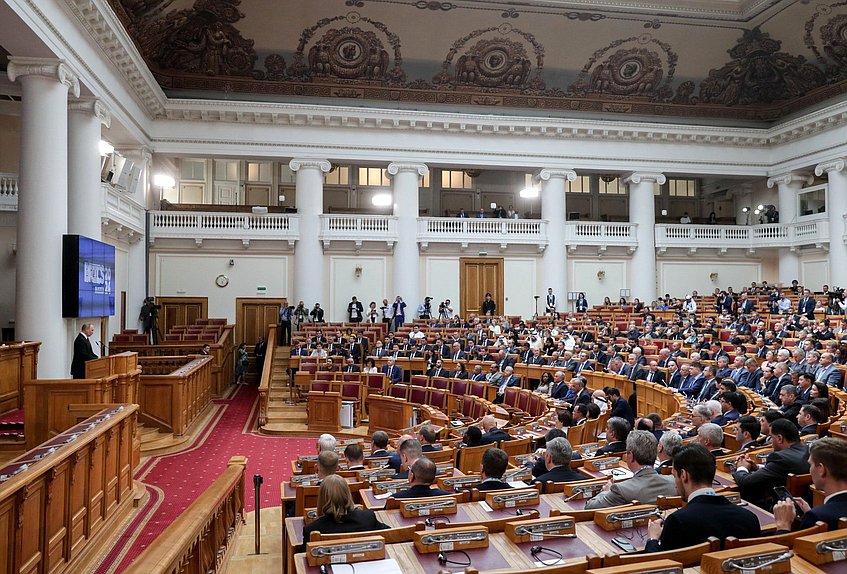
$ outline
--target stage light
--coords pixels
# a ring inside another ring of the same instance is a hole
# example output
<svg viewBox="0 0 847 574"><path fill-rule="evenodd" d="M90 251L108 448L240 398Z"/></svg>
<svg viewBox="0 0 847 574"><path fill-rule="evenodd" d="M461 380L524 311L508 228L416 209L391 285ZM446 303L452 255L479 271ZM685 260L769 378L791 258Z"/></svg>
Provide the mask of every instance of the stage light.
<svg viewBox="0 0 847 574"><path fill-rule="evenodd" d="M539 196L539 190L534 187L527 187L519 191L520 197L530 199L535 198Z"/></svg>
<svg viewBox="0 0 847 574"><path fill-rule="evenodd" d="M392 195L387 193L382 193L380 194L375 194L372 198L372 204L375 206L383 207L392 205Z"/></svg>
<svg viewBox="0 0 847 574"><path fill-rule="evenodd" d="M161 188L171 188L175 186L175 179L167 174L156 174L153 178L153 184Z"/></svg>

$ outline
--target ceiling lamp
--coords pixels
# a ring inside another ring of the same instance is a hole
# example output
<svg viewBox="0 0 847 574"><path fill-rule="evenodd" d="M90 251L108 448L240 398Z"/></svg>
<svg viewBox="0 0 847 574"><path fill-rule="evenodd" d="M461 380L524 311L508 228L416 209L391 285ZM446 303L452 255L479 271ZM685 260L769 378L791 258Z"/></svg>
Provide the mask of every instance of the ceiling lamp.
<svg viewBox="0 0 847 574"><path fill-rule="evenodd" d="M530 186L523 189L519 193L520 197L528 199L532 199L539 196L539 192L538 188Z"/></svg>
<svg viewBox="0 0 847 574"><path fill-rule="evenodd" d="M371 201L374 206L384 207L392 205L392 198L391 194L385 193L380 193L373 196Z"/></svg>
<svg viewBox="0 0 847 574"><path fill-rule="evenodd" d="M479 169L466 169L464 170L463 170L466 175L471 178L476 178L480 176L483 170Z"/></svg>
<svg viewBox="0 0 847 574"><path fill-rule="evenodd" d="M604 175L600 175L600 179L606 183L610 183L616 179L618 175L610 174L602 174Z"/></svg>

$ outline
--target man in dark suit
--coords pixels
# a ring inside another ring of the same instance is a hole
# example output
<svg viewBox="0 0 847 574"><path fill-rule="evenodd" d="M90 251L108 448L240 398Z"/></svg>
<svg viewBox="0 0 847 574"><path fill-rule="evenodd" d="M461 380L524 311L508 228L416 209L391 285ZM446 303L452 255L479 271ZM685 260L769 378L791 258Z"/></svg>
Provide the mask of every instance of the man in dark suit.
<svg viewBox="0 0 847 574"><path fill-rule="evenodd" d="M572 482L585 480L585 476L578 473L570 469L571 458L573 451L572 447L566 438L560 437L547 442L545 455L544 459L547 472L536 479L529 481L529 483L540 482L545 487L547 482Z"/></svg>
<svg viewBox="0 0 847 574"><path fill-rule="evenodd" d="M758 517L750 511L728 501L725 497L716 495L713 489L713 482L716 471L716 460L701 444L692 444L681 447L673 457L673 475L677 490L688 504L669 515L665 520L657 519L651 521L648 526L648 540L645 548L646 552L668 551L701 543L713 536L722 540L729 536L740 538L759 537L761 533Z"/></svg>
<svg viewBox="0 0 847 574"><path fill-rule="evenodd" d="M574 395L571 400L571 405L574 406L581 404L586 405L592 401L591 393L586 388L586 381L584 377L578 376L574 376L569 383L569 387Z"/></svg>
<svg viewBox="0 0 847 574"><path fill-rule="evenodd" d="M480 440L480 445L491 444L495 444L501 441L507 441L512 440L512 437L505 431L497 427L495 416L487 415L482 419L481 423L483 434Z"/></svg>
<svg viewBox="0 0 847 574"><path fill-rule="evenodd" d="M346 363L341 372L348 373L357 373L361 371L359 365L355 364L354 358L351 356L347 356Z"/></svg>
<svg viewBox="0 0 847 574"><path fill-rule="evenodd" d="M800 436L809 435L818 435L818 425L826 422L826 418L818 407L810 404L802 405L797 418Z"/></svg>
<svg viewBox="0 0 847 574"><path fill-rule="evenodd" d="M480 475L483 481L475 488L480 491L500 490L513 488L510 484L502 481L503 475L508 467L509 457L504 451L498 448L490 448L485 451L482 458Z"/></svg>
<svg viewBox="0 0 847 574"><path fill-rule="evenodd" d="M565 380L564 372L558 371L554 373L553 382L550 387L550 397L556 399L564 399L569 390L568 384Z"/></svg>
<svg viewBox="0 0 847 574"><path fill-rule="evenodd" d="M610 417L616 417L621 418L628 422L631 428L634 424L634 414L631 407L628 402L620 396L620 390L613 388L607 392L607 394L611 409Z"/></svg>
<svg viewBox="0 0 847 574"><path fill-rule="evenodd" d="M90 360L97 359L98 355L94 353L90 338L94 332L93 324L89 323L84 323L74 342L72 363L70 371L73 379L85 379L85 363Z"/></svg>
<svg viewBox="0 0 847 574"><path fill-rule="evenodd" d="M431 486L435 479L436 473L436 464L424 456L414 462L409 469L408 474L409 488L394 494L393 498L400 499L419 498L450 495L451 493Z"/></svg>
<svg viewBox="0 0 847 574"><path fill-rule="evenodd" d="M683 394L690 398L696 398L700 393L705 383L705 379L703 375L703 366L699 363L692 363L690 366L690 377L682 385L679 390Z"/></svg>
<svg viewBox="0 0 847 574"><path fill-rule="evenodd" d="M623 369L622 374L627 377L630 381L643 380L646 378L646 371L638 362L638 356L634 353L630 353L627 357L627 362Z"/></svg>
<svg viewBox="0 0 847 574"><path fill-rule="evenodd" d="M495 404L499 404L503 402L505 395L505 389L508 387L521 387L521 381L519 376L515 375L512 367L506 367L499 385L494 401L491 401Z"/></svg>
<svg viewBox="0 0 847 574"><path fill-rule="evenodd" d="M402 382L402 369L395 364L395 360L393 357L389 357L387 364L382 367L382 372L389 378L390 384L396 384Z"/></svg>
<svg viewBox="0 0 847 574"><path fill-rule="evenodd" d="M761 425L758 419L754 416L745 415L738 418L734 426L736 440L740 446L738 451L743 451L752 448L757 448L759 445L757 441L761 433Z"/></svg>
<svg viewBox="0 0 847 574"><path fill-rule="evenodd" d="M506 367L513 366L515 362L513 358L508 356L502 348L498 353L496 360L496 363L500 371L503 372Z"/></svg>
<svg viewBox="0 0 847 574"><path fill-rule="evenodd" d="M697 401L700 402L708 400L715 394L718 392L717 381L714 371L714 367L710 365L706 365L703 370L704 383L700 392L697 396Z"/></svg>
<svg viewBox="0 0 847 574"><path fill-rule="evenodd" d="M631 429L629 422L622 418L611 415L606 424L606 445L597 450L597 456L621 453L626 452L626 441Z"/></svg>
<svg viewBox="0 0 847 574"><path fill-rule="evenodd" d="M439 451L443 448L437 441L437 433L428 425L424 425L418 430L417 438L421 444L423 453Z"/></svg>
<svg viewBox="0 0 847 574"><path fill-rule="evenodd" d="M781 406L779 410L782 412L784 418L791 421L796 425L797 423L797 416L800 412L801 404L798 400L798 388L791 384L783 386L779 392L779 397Z"/></svg>
<svg viewBox="0 0 847 574"><path fill-rule="evenodd" d="M809 450L810 473L815 486L825 494L823 505L812 508L801 498L794 499L804 513L796 529L804 529L812 526L818 521L826 522L830 531L837 529L840 518L847 516L847 441L830 437L826 437L812 443ZM793 501L780 501L773 508L778 533L791 530L796 517Z"/></svg>
<svg viewBox="0 0 847 574"><path fill-rule="evenodd" d="M779 419L770 424L770 434L774 452L768 456L765 464L761 467L744 453L736 461L737 469L732 475L740 489L742 497L752 503L763 504L771 494L773 487L785 485L789 473L798 474L809 474L808 447L800 442L799 432L795 424L789 420Z"/></svg>
<svg viewBox="0 0 847 574"><path fill-rule="evenodd" d="M816 300L812 296L810 290L804 289L803 297L798 301L798 314L803 315L810 319L814 319L814 312L816 305Z"/></svg>
<svg viewBox="0 0 847 574"><path fill-rule="evenodd" d="M645 380L649 382L660 384L666 386L664 373L660 370L657 360L651 360L647 371L645 375Z"/></svg>
<svg viewBox="0 0 847 574"><path fill-rule="evenodd" d="M444 377L448 376L448 371L443 368L443 364L441 359L437 359L435 365L427 372L427 376L432 377Z"/></svg>

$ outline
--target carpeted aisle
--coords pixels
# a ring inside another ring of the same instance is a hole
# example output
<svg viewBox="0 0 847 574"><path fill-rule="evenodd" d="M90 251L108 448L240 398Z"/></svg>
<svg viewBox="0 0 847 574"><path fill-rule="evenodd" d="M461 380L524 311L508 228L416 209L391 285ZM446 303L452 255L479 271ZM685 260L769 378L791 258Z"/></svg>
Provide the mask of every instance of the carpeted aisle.
<svg viewBox="0 0 847 574"><path fill-rule="evenodd" d="M291 460L314 449L315 438L270 437L253 433L257 412L257 391L254 386L239 386L231 398L214 402L222 406L216 416L189 449L173 455L154 456L144 462L135 477L153 488L147 506L127 529L119 544L114 547L97 570L97 574L120 572L219 476L232 456L243 455L248 457L245 510L250 512L255 508L253 474L262 474L264 481L261 493L262 507L279 506L279 484L291 476Z"/></svg>

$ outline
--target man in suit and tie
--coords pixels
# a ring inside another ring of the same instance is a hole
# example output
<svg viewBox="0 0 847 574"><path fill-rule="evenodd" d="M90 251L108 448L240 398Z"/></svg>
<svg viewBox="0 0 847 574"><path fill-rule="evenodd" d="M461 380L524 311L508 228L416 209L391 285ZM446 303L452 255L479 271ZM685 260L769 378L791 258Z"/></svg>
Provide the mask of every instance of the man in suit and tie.
<svg viewBox="0 0 847 574"><path fill-rule="evenodd" d="M571 470L570 465L573 450L571 444L563 437L558 437L547 442L545 449L544 462L547 472L541 475L533 481L529 481L529 483L540 482L542 485L542 489L546 487L546 482L572 482L585 480L585 476Z"/></svg>
<svg viewBox="0 0 847 574"><path fill-rule="evenodd" d="M485 491L511 489L511 485L501 480L508 466L509 460L507 453L500 449L492 447L486 450L483 454L481 465L480 475L482 482L475 487L479 491Z"/></svg>
<svg viewBox="0 0 847 574"><path fill-rule="evenodd" d="M740 379L737 381L738 387L747 387L758 391L760 381L762 374L758 361L754 358L747 358L744 363L745 367Z"/></svg>
<svg viewBox="0 0 847 574"><path fill-rule="evenodd" d="M465 360L467 357L466 353L462 350L459 342L453 342L451 350L450 358L455 361L461 360Z"/></svg>
<svg viewBox="0 0 847 574"><path fill-rule="evenodd" d="M481 422L483 433L480 441L480 445L493 444L503 441L508 441L513 439L508 433L497 426L496 418L492 415L486 415Z"/></svg>
<svg viewBox="0 0 847 574"><path fill-rule="evenodd" d="M651 382L659 384L666 386L664 374L663 372L659 370L659 366L657 360L650 360L649 367L645 379L647 382Z"/></svg>
<svg viewBox="0 0 847 574"><path fill-rule="evenodd" d="M824 383L830 386L841 388L842 384L842 378L839 369L835 366L833 353L828 352L821 353L819 367L815 375L816 380Z"/></svg>
<svg viewBox="0 0 847 574"><path fill-rule="evenodd" d="M778 533L790 531L795 522L796 514L794 502L805 512L796 528L803 529L813 526L818 520L827 523L829 530L838 530L840 518L847 516L847 442L840 439L827 437L810 444L808 461L813 482L816 488L822 491L825 497L823 504L812 508L801 498L795 498L795 501L780 501L773 508Z"/></svg>
<svg viewBox="0 0 847 574"><path fill-rule="evenodd" d="M569 389L568 385L565 380L565 375L563 371L558 371L554 373L552 384L550 388L550 398L563 400Z"/></svg>
<svg viewBox="0 0 847 574"><path fill-rule="evenodd" d="M788 384L781 387L779 394L780 403L781 405L779 409L782 413L784 418L791 421L796 425L797 423L797 416L799 413L802 405L798 400L798 388L792 384Z"/></svg>
<svg viewBox="0 0 847 574"><path fill-rule="evenodd" d="M90 360L97 359L98 355L94 353L90 338L94 332L94 328L92 323L84 323L74 342L73 349L73 357L70 371L73 379L85 379L85 363Z"/></svg>
<svg viewBox="0 0 847 574"><path fill-rule="evenodd" d="M742 293L739 300L737 307L739 315L748 315L754 311L755 307L752 300L749 299L747 293Z"/></svg>
<svg viewBox="0 0 847 574"><path fill-rule="evenodd" d="M402 369L395 364L395 360L393 357L389 357L386 365L382 366L382 371L389 379L390 384L396 384L402 382Z"/></svg>
<svg viewBox="0 0 847 574"><path fill-rule="evenodd" d="M586 405L592 401L591 393L586 389L586 378L579 376L574 376L568 384L569 388L573 394L571 401L567 406L568 408L572 408L577 405L582 404Z"/></svg>
<svg viewBox="0 0 847 574"><path fill-rule="evenodd" d="M634 414L630 405L629 402L621 397L620 392L617 388L611 388L607 390L607 394L611 410L610 417L617 417L622 418L628 422L631 428L634 424ZM607 444L609 439L607 438Z"/></svg>
<svg viewBox="0 0 847 574"><path fill-rule="evenodd" d="M626 448L624 456L627 466L633 474L632 478L619 482L609 481L598 495L588 500L585 509L595 509L630 504L634 499L643 504L655 504L657 496L677 496L677 490L675 484L669 477L658 474L653 466L657 456L657 449L658 441L652 432L643 430L631 431L626 440Z"/></svg>
<svg viewBox="0 0 847 574"><path fill-rule="evenodd" d="M706 379L703 376L703 366L699 363L695 362L690 365L690 375L679 389L681 393L692 399L697 397L702 390Z"/></svg>
<svg viewBox="0 0 847 574"><path fill-rule="evenodd" d="M575 376L579 375L583 372L593 371L593 368L588 358L588 353L584 351L579 353L577 362L574 365L573 373Z"/></svg>
<svg viewBox="0 0 847 574"><path fill-rule="evenodd" d="M410 485L408 489L395 493L392 497L396 499L421 498L439 496L446 496L452 493L436 488L432 488L432 484L435 480L437 470L436 463L425 457L419 457L409 467L408 473L407 477Z"/></svg>
<svg viewBox="0 0 847 574"><path fill-rule="evenodd" d="M818 425L826 422L826 418L817 406L809 404L805 404L801 408L797 418L800 436L809 435L818 435Z"/></svg>
<svg viewBox="0 0 847 574"><path fill-rule="evenodd" d="M729 357L725 355L722 355L716 359L716 376L720 379L726 378L731 376L732 370L729 366Z"/></svg>
<svg viewBox="0 0 847 574"><path fill-rule="evenodd" d="M697 396L698 403L709 399L713 395L718 392L717 384L717 380L715 376L713 365L706 365L703 369L703 373L704 383L700 392Z"/></svg>
<svg viewBox="0 0 847 574"><path fill-rule="evenodd" d="M689 364L684 364L681 366L677 366L677 361L672 358L669 362L668 373L669 377L668 378L669 381L668 386L678 390L683 382L689 375Z"/></svg>
<svg viewBox="0 0 847 574"><path fill-rule="evenodd" d="M803 296L798 303L798 314L806 316L809 319L814 319L814 311L816 307L816 300L812 296L810 289L804 289Z"/></svg>
<svg viewBox="0 0 847 574"><path fill-rule="evenodd" d="M519 377L513 374L514 369L510 366L505 369L501 382L497 390L497 394L493 402L495 404L499 404L503 402L506 388L509 387L520 387L521 382Z"/></svg>
<svg viewBox="0 0 847 574"><path fill-rule="evenodd" d="M667 368L670 361L673 360L670 355L670 349L666 347L659 350L659 359L657 362L658 366L662 368Z"/></svg>
<svg viewBox="0 0 847 574"><path fill-rule="evenodd" d="M734 380L738 386L742 381L742 377L744 377L746 372L745 365L745 356L737 355L734 360L731 368L731 372L728 376Z"/></svg>
<svg viewBox="0 0 847 574"><path fill-rule="evenodd" d="M716 460L701 444L690 444L680 448L674 455L672 475L677 491L687 505L670 514L666 519L654 519L649 524L645 552L667 551L699 544L713 536L722 540L729 536L747 538L761 536L761 530L757 516L747 509L734 504L715 493L713 483L716 472Z"/></svg>
<svg viewBox="0 0 847 574"><path fill-rule="evenodd" d="M757 417L746 415L738 418L734 426L735 436L736 440L740 446L738 451L743 451L751 448L755 448L759 447L758 439L761 433L761 425Z"/></svg>
<svg viewBox="0 0 847 574"><path fill-rule="evenodd" d="M773 487L785 486L788 474L809 474L808 447L800 442L798 429L794 422L784 419L779 419L770 424L770 434L774 452L768 455L766 462L762 467L744 453L736 459L737 470L732 475L740 489L742 498L752 503L761 505L770 497Z"/></svg>
<svg viewBox="0 0 847 574"><path fill-rule="evenodd" d="M477 364L474 367L469 380L476 381L486 381L486 376L483 372L482 365Z"/></svg>
<svg viewBox="0 0 847 574"><path fill-rule="evenodd" d="M427 376L432 377L445 377L449 374L447 370L443 368L443 364L441 359L437 359L434 366L427 372Z"/></svg>
<svg viewBox="0 0 847 574"><path fill-rule="evenodd" d="M361 371L359 365L355 364L354 360L352 356L348 356L346 359L346 363L341 372L348 373L357 373Z"/></svg>
<svg viewBox="0 0 847 574"><path fill-rule="evenodd" d="M500 349L497 356L496 363L497 366L501 372L504 372L506 367L510 367L514 366L514 359L506 354L505 349Z"/></svg>
<svg viewBox="0 0 847 574"><path fill-rule="evenodd" d="M627 357L627 363L623 368L623 374L631 381L640 380L644 380L646 376L646 370L638 363L639 355L632 352Z"/></svg>

